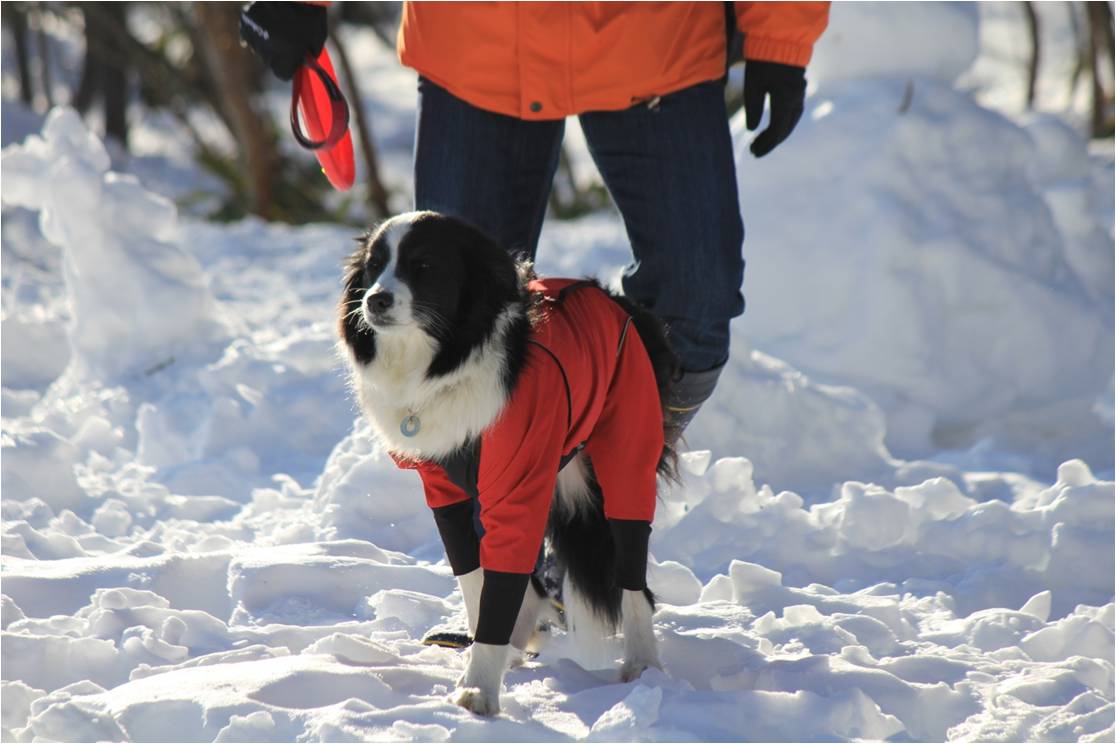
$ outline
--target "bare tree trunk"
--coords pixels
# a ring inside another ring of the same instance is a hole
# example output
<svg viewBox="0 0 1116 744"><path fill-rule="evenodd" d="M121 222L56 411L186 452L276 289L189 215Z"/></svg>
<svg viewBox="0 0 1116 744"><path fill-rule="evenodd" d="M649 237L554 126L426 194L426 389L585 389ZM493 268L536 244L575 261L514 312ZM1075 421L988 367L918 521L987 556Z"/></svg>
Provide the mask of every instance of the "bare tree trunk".
<svg viewBox="0 0 1116 744"><path fill-rule="evenodd" d="M248 66L250 59L249 52L240 48L237 29L239 6L232 3L197 2L194 7L197 19L203 30L203 57L217 86L221 104L236 140L247 175L246 182L252 211L265 218L270 217L273 201L273 185L278 178L280 162L276 145L276 134L268 119L257 112L252 104L254 89L251 83L252 76Z"/></svg>
<svg viewBox="0 0 1116 744"><path fill-rule="evenodd" d="M1113 102L1114 98L1112 89L1108 87L1113 81L1105 80L1104 76L1111 73L1113 62L1116 57L1114 49L1113 14L1108 2L1086 2L1086 9L1089 25L1090 55L1092 78L1093 106L1092 117L1092 137L1104 137L1111 136L1114 130Z"/></svg>
<svg viewBox="0 0 1116 744"><path fill-rule="evenodd" d="M78 87L71 101L71 105L81 113L85 115L93 102L100 87L101 66L98 57L97 47L99 42L96 38L95 24L91 22L91 17L87 10L90 3L81 3L85 27L84 32L85 48L82 71Z"/></svg>
<svg viewBox="0 0 1116 744"><path fill-rule="evenodd" d="M368 26L382 43L389 49L394 51L396 46L396 34L400 24L401 10L402 3L386 2L334 3L336 15L340 21L348 25L359 24Z"/></svg>
<svg viewBox="0 0 1116 744"><path fill-rule="evenodd" d="M9 3L1 5L4 23L10 27L15 45L20 95L21 101L30 108L33 102L33 91L29 60L29 53L27 40L28 28L26 10L22 3Z"/></svg>
<svg viewBox="0 0 1116 744"><path fill-rule="evenodd" d="M106 135L115 139L127 149L128 131L126 114L127 102L127 78L128 66L125 54L119 54L117 60L111 60L102 67L101 83L104 97ZM128 3L108 3L104 10L119 29L126 29L127 24L126 14Z"/></svg>
<svg viewBox="0 0 1116 744"><path fill-rule="evenodd" d="M84 115L98 98L104 104L105 124L105 135L116 140L126 149L128 138L127 112L128 78L134 64L143 64L133 57L132 49L140 44L133 39L127 27L128 3L102 3L86 2L81 4L85 27L84 35L86 46L82 74L71 104Z"/></svg>
<svg viewBox="0 0 1116 744"><path fill-rule="evenodd" d="M48 108L53 107L53 86L50 59L50 48L43 20L45 15L41 6L36 5L35 14L37 27L36 32L40 78L40 85L43 91Z"/></svg>
<svg viewBox="0 0 1116 744"><path fill-rule="evenodd" d="M389 215L388 195L380 177L377 151L358 86L345 47L335 33L330 39L337 53L340 68L349 97L350 111L357 127L368 178L368 196L377 218L383 218Z"/></svg>
<svg viewBox="0 0 1116 744"><path fill-rule="evenodd" d="M1067 2L1068 11L1076 52L1076 60L1069 84L1069 94L1071 101L1077 88L1078 82L1086 69L1088 43L1086 33L1083 31L1077 2Z"/></svg>
<svg viewBox="0 0 1116 744"><path fill-rule="evenodd" d="M1033 109L1035 105L1038 73L1041 53L1039 23L1033 2L1028 0L1023 3L1031 44L1031 53L1028 66L1027 89L1026 105L1028 109Z"/></svg>

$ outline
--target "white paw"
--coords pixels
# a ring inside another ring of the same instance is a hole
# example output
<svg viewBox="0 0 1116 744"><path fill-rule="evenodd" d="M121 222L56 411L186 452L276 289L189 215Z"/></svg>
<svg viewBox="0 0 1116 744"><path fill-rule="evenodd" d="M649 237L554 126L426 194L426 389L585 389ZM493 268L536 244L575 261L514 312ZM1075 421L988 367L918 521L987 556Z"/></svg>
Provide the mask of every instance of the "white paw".
<svg viewBox="0 0 1116 744"><path fill-rule="evenodd" d="M499 695L476 687L464 687L456 690L451 697L452 702L476 714L484 716L494 716L500 713Z"/></svg>
<svg viewBox="0 0 1116 744"><path fill-rule="evenodd" d="M648 660L625 660L620 669L620 678L621 682L625 683L633 681L637 679L649 668L661 668L660 664L656 661Z"/></svg>
<svg viewBox="0 0 1116 744"><path fill-rule="evenodd" d="M622 623L625 644L624 662L620 671L620 680L625 683L636 679L648 668L653 667L661 669L652 622L653 607L642 591L624 590L621 597Z"/></svg>

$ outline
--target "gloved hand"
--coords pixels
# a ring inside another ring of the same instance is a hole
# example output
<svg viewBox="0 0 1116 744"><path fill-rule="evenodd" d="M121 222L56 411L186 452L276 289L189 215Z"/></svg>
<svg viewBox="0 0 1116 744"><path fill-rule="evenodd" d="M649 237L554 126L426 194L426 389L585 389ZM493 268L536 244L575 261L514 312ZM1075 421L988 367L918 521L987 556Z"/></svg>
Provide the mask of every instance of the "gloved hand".
<svg viewBox="0 0 1116 744"><path fill-rule="evenodd" d="M751 152L757 157L762 157L771 151L790 135L803 113L806 87L805 68L778 63L755 60L746 60L744 74L744 105L747 130L754 131L759 126L763 113L766 97L770 95L771 105L770 121L767 128L754 139L750 147Z"/></svg>
<svg viewBox="0 0 1116 744"><path fill-rule="evenodd" d="M290 81L309 53L316 57L322 50L328 33L326 8L322 6L298 2L253 2L241 12L239 31L241 38L260 56L276 76L283 80Z"/></svg>

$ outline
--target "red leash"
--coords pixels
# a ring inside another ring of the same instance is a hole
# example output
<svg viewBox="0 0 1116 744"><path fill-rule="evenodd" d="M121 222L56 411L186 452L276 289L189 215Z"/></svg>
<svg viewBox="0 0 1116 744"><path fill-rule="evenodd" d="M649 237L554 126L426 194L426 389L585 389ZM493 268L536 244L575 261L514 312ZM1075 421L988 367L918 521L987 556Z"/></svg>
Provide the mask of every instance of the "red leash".
<svg viewBox="0 0 1116 744"><path fill-rule="evenodd" d="M348 127L350 114L347 102L337 83L333 66L327 50L323 49L317 59L308 56L305 64L297 70L293 78L290 120L293 135L301 146L314 152L327 178L334 187L344 192L353 186L355 170L351 137Z"/></svg>

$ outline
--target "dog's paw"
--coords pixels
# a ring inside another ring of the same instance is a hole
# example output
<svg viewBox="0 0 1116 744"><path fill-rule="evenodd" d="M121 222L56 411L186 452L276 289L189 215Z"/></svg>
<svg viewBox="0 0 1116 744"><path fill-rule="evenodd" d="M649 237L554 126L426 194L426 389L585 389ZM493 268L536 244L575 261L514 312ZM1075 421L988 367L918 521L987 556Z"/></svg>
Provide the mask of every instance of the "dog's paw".
<svg viewBox="0 0 1116 744"><path fill-rule="evenodd" d="M647 660L634 660L625 660L620 669L620 682L627 683L636 680L649 668L656 668L661 669L660 665L657 661Z"/></svg>
<svg viewBox="0 0 1116 744"><path fill-rule="evenodd" d="M476 687L464 687L456 690L451 697L452 702L478 715L485 716L494 716L500 713L499 695Z"/></svg>

